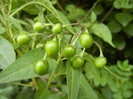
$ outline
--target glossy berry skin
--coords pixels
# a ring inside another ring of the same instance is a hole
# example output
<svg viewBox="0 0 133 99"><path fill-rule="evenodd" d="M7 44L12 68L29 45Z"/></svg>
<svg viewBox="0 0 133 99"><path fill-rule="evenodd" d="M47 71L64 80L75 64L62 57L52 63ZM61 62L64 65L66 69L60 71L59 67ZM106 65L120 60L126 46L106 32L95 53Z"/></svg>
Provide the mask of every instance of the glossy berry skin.
<svg viewBox="0 0 133 99"><path fill-rule="evenodd" d="M59 46L57 41L48 41L45 46L45 50L47 54L47 55L52 56L57 54L59 50Z"/></svg>
<svg viewBox="0 0 133 99"><path fill-rule="evenodd" d="M46 74L48 70L49 66L48 65L45 61L41 60L39 60L36 64L35 66L35 70L37 74L42 75Z"/></svg>
<svg viewBox="0 0 133 99"><path fill-rule="evenodd" d="M83 66L84 64L84 59L83 58L79 56L76 56L73 58L72 65L74 68L79 68Z"/></svg>
<svg viewBox="0 0 133 99"><path fill-rule="evenodd" d="M91 35L88 33L82 33L79 38L80 42L80 44L81 44L83 48L90 48L91 47L93 43L93 39Z"/></svg>
<svg viewBox="0 0 133 99"><path fill-rule="evenodd" d="M60 34L62 31L62 25L59 23L58 23L54 25L52 29L52 32L55 34Z"/></svg>
<svg viewBox="0 0 133 99"><path fill-rule="evenodd" d="M106 65L107 61L105 57L97 57L94 62L94 63L97 68L102 68Z"/></svg>
<svg viewBox="0 0 133 99"><path fill-rule="evenodd" d="M21 45L24 44L26 44L30 42L30 38L27 33L23 32L22 33L21 32L17 38L17 43Z"/></svg>
<svg viewBox="0 0 133 99"><path fill-rule="evenodd" d="M36 22L33 26L34 31L41 32L44 30L44 26L43 26L42 22Z"/></svg>
<svg viewBox="0 0 133 99"><path fill-rule="evenodd" d="M76 49L71 45L68 45L64 47L63 52L64 57L69 58L73 57L76 53Z"/></svg>

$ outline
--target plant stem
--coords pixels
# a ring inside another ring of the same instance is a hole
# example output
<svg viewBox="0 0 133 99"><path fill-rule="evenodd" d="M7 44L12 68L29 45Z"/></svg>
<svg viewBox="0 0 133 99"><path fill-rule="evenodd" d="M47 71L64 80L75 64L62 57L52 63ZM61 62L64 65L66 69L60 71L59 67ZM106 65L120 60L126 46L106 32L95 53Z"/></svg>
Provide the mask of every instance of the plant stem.
<svg viewBox="0 0 133 99"><path fill-rule="evenodd" d="M83 19L86 19L90 13L100 1L101 0L97 0L89 10Z"/></svg>
<svg viewBox="0 0 133 99"><path fill-rule="evenodd" d="M14 84L24 86L32 87L34 85L30 84L24 84L15 82L11 82L9 83Z"/></svg>
<svg viewBox="0 0 133 99"><path fill-rule="evenodd" d="M36 84L36 80L37 79L33 78L32 79L33 84L35 87L37 91L39 89L37 83Z"/></svg>
<svg viewBox="0 0 133 99"><path fill-rule="evenodd" d="M104 56L102 52L102 50L99 44L95 41L93 41L95 45L99 48L100 53L99 57L103 57Z"/></svg>
<svg viewBox="0 0 133 99"><path fill-rule="evenodd" d="M57 63L57 67L56 68L52 73L47 84L46 89L46 91L49 87L53 79L54 75L56 72L59 66L58 65L61 59L62 55L61 53L59 57L58 58L58 59L56 63Z"/></svg>
<svg viewBox="0 0 133 99"><path fill-rule="evenodd" d="M56 78L56 77L61 75L65 75L67 73L58 73L60 74L56 74L52 79L52 80Z"/></svg>
<svg viewBox="0 0 133 99"><path fill-rule="evenodd" d="M85 48L84 48L80 55L82 57L83 57L85 50Z"/></svg>
<svg viewBox="0 0 133 99"><path fill-rule="evenodd" d="M12 8L12 6L13 0L10 0L9 11L8 10L8 15L10 15Z"/></svg>
<svg viewBox="0 0 133 99"><path fill-rule="evenodd" d="M46 60L47 56L47 54L46 52L43 58L43 60Z"/></svg>
<svg viewBox="0 0 133 99"><path fill-rule="evenodd" d="M103 23L101 22L105 22L104 21L109 15L113 10L114 9L113 5L110 9L100 22Z"/></svg>

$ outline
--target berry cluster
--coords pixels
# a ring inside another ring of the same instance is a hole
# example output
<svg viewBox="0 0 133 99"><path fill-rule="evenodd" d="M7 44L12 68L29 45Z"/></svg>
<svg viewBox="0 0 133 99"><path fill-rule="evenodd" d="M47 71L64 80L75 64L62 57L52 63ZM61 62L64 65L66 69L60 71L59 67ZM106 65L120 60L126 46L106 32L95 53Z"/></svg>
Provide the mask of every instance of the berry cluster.
<svg viewBox="0 0 133 99"><path fill-rule="evenodd" d="M34 31L38 32L38 36L40 32L44 31L44 27L51 25L52 25L52 31L53 35L51 36L55 36L53 40L50 40L46 42L45 47L45 52L46 52L44 57L43 59L38 61L35 66L35 70L37 74L42 75L47 73L49 68L48 62L46 60L47 56L54 56L58 54L60 50L60 48L57 36L58 35L63 31L63 25L59 24L61 23L53 24L44 24L41 22L36 22L33 26ZM89 48L93 45L93 41L94 42L92 37L89 33L85 31L85 33L82 29L81 33L79 33L77 37L73 43L71 44L66 45L62 50L62 51L61 55L67 59L72 59L71 63L72 63L73 68L77 69L82 67L84 65L85 61L83 57L83 55L85 48ZM31 35L26 34L28 33L22 32L17 38L17 43L21 44L20 45L29 43L31 38L30 37ZM106 58L102 55L104 54L100 54L100 56L96 58L95 59L94 63L96 67L101 68L105 66L107 62ZM84 49L82 53L80 54L82 55L76 55L76 52L75 43L77 40L78 38L79 40L81 45ZM102 53L101 49L100 48L100 53Z"/></svg>

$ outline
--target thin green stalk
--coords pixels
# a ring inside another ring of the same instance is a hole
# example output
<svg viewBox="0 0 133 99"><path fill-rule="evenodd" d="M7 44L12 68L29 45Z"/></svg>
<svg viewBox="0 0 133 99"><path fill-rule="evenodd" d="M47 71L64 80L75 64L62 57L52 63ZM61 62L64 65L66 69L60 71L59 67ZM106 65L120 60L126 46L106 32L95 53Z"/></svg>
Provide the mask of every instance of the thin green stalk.
<svg viewBox="0 0 133 99"><path fill-rule="evenodd" d="M53 79L57 78L56 77L61 75L65 75L67 73L58 73L60 74L56 74L52 79L53 82Z"/></svg>
<svg viewBox="0 0 133 99"><path fill-rule="evenodd" d="M57 61L56 64L57 62L57 67L56 68L52 73L47 84L46 89L46 91L49 87L51 83L56 72L59 66L58 65L61 59L62 55L61 53L60 56L59 56Z"/></svg>
<svg viewBox="0 0 133 99"><path fill-rule="evenodd" d="M36 84L36 79L34 78L32 78L32 81L37 91L39 89L37 83Z"/></svg>
<svg viewBox="0 0 133 99"><path fill-rule="evenodd" d="M85 50L85 48L84 48L80 55L82 57L83 57Z"/></svg>
<svg viewBox="0 0 133 99"><path fill-rule="evenodd" d="M25 84L14 82L9 82L12 84L24 86L32 87L34 85L30 84Z"/></svg>
<svg viewBox="0 0 133 99"><path fill-rule="evenodd" d="M8 15L10 15L12 8L13 0L10 0L9 11L8 10Z"/></svg>
<svg viewBox="0 0 133 99"><path fill-rule="evenodd" d="M93 41L95 45L99 48L100 53L99 57L103 57L104 56L102 52L102 50L99 44L95 41Z"/></svg>

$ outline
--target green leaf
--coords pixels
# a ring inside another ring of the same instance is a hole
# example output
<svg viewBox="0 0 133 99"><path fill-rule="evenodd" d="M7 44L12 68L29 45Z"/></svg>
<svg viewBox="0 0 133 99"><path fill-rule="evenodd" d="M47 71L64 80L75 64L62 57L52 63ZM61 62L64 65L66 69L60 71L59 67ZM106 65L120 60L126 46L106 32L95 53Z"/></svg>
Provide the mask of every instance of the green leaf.
<svg viewBox="0 0 133 99"><path fill-rule="evenodd" d="M80 78L81 70L79 69L74 69L71 65L71 60L69 60L71 59L67 60L67 80L68 94L68 99L77 99L79 91L80 83Z"/></svg>
<svg viewBox="0 0 133 99"><path fill-rule="evenodd" d="M3 25L0 24L0 34L3 34L5 32L5 28L1 26Z"/></svg>
<svg viewBox="0 0 133 99"><path fill-rule="evenodd" d="M51 92L48 90L44 90L46 89L42 88L40 89L36 92L35 99L48 99L49 95L50 97Z"/></svg>
<svg viewBox="0 0 133 99"><path fill-rule="evenodd" d="M133 8L133 5L132 0L115 0L114 5L114 7L118 9L123 8L130 9L128 8Z"/></svg>
<svg viewBox="0 0 133 99"><path fill-rule="evenodd" d="M0 38L0 68L3 69L7 68L7 67L15 61L15 56L16 58L15 53L15 52L12 46L6 39Z"/></svg>
<svg viewBox="0 0 133 99"><path fill-rule="evenodd" d="M123 27L124 32L129 36L133 37L133 24L128 24L124 29Z"/></svg>
<svg viewBox="0 0 133 99"><path fill-rule="evenodd" d="M115 21L112 21L107 24L109 28L112 33L117 33L121 31L121 25Z"/></svg>
<svg viewBox="0 0 133 99"><path fill-rule="evenodd" d="M79 94L79 95L78 99L94 99L98 99L98 97L96 93L92 88L86 79L83 74L80 76L80 91L82 91L82 94ZM85 98L83 98L83 97L84 97Z"/></svg>
<svg viewBox="0 0 133 99"><path fill-rule="evenodd" d="M115 35L113 39L113 42L117 49L119 50L123 50L125 48L126 44L126 42L124 36L123 36L119 34L117 35Z"/></svg>
<svg viewBox="0 0 133 99"><path fill-rule="evenodd" d="M106 25L102 24L99 24L98 23L94 24L91 28L91 29L95 35L96 35L101 38L106 42L108 43L113 47L115 47L113 43L112 42L112 37L111 33L109 29Z"/></svg>
<svg viewBox="0 0 133 99"><path fill-rule="evenodd" d="M9 16L8 19L8 20L10 23L11 24L20 31L24 31L23 30L18 20L13 17Z"/></svg>
<svg viewBox="0 0 133 99"><path fill-rule="evenodd" d="M1 72L0 77L0 83L6 83L8 82L20 80L27 79L40 76L41 75L37 75L35 72L35 65L38 60L42 59L44 55L44 51L39 49L35 49L33 50L32 50L28 52L21 57L8 67L3 71Z"/></svg>
<svg viewBox="0 0 133 99"><path fill-rule="evenodd" d="M66 21L65 22L63 18L65 17L62 18L57 11L53 6L51 2L48 0L43 0L39 3L43 3L41 5L43 6L51 12L62 24L67 24ZM74 33L74 31L69 27L65 27L72 33Z"/></svg>
<svg viewBox="0 0 133 99"><path fill-rule="evenodd" d="M94 23L96 21L97 17L95 13L95 12L92 11L90 15L90 19L91 23Z"/></svg>
<svg viewBox="0 0 133 99"><path fill-rule="evenodd" d="M66 24L70 24L70 22L62 12L58 11L58 13L65 23ZM69 26L66 27L68 28L74 33L72 26L71 25Z"/></svg>
<svg viewBox="0 0 133 99"><path fill-rule="evenodd" d="M129 13L121 12L123 13L117 13L115 17L117 21L123 25L124 27L127 26L130 21L132 21L133 18L131 14Z"/></svg>

